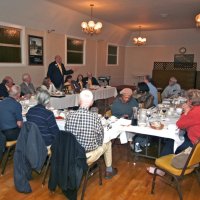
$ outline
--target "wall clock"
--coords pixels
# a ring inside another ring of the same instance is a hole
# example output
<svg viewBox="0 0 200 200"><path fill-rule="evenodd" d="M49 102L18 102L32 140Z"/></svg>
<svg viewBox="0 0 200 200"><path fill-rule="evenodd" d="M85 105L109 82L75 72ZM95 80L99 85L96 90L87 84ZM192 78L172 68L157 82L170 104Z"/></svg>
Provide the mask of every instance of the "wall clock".
<svg viewBox="0 0 200 200"><path fill-rule="evenodd" d="M185 47L181 47L179 50L179 53L183 54L186 53L186 48Z"/></svg>

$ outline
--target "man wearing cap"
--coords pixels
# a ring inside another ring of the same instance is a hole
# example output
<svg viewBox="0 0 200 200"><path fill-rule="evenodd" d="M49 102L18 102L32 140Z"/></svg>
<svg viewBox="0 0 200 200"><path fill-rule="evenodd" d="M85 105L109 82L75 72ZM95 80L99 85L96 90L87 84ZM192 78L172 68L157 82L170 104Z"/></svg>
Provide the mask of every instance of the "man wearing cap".
<svg viewBox="0 0 200 200"><path fill-rule="evenodd" d="M169 81L169 85L165 88L161 95L162 97L162 99L167 98L173 97L174 96L178 96L181 92L181 88L179 84L177 83L177 79L175 77L171 77Z"/></svg>
<svg viewBox="0 0 200 200"><path fill-rule="evenodd" d="M112 114L118 118L125 117L130 119L132 117L133 109L131 108L136 107L138 107L138 102L132 97L133 91L129 88L124 88L124 89L120 91L120 96L115 99L113 103L111 108Z"/></svg>

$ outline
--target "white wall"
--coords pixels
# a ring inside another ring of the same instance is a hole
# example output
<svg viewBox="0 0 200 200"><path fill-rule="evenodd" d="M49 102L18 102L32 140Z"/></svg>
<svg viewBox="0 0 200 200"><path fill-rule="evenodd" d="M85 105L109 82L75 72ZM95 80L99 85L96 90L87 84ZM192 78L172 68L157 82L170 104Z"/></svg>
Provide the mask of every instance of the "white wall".
<svg viewBox="0 0 200 200"><path fill-rule="evenodd" d="M138 47L133 45L131 40L133 36L131 38L126 49L125 58L125 67L124 84L132 84L137 83L138 80L135 76L139 75L152 74L153 65L155 61L166 62L174 62L174 54L179 54L180 47L184 47L187 49L186 54L194 54L194 62L197 62L198 70L200 70L200 30L196 29L179 29L177 30L171 30L153 31L145 32L142 36L147 38L147 44L143 46Z"/></svg>
<svg viewBox="0 0 200 200"><path fill-rule="evenodd" d="M102 46L99 44L103 41L106 45L107 42L121 45L125 45L129 39L130 32L122 28L103 21L103 29L101 34L92 36L89 36L83 33L80 26L82 20L89 20L90 17L71 10L43 0L19 0L15 1L11 0L0 1L0 21L13 24L25 26L26 33L25 40L25 54L26 60L25 64L18 67L10 66L9 67L3 66L0 67L0 82L4 76L8 75L12 76L17 84L21 83L21 74L28 71L32 76L33 83L38 87L41 83L43 78L46 74L48 68L48 64L54 60L55 55L61 55L65 64L65 35L75 37L86 38L86 62L85 66L77 66L77 70L75 71L74 78L81 72L84 76L87 71L91 71L94 75L98 76L100 72L106 75L112 75L113 70L105 72L110 74L103 73L98 67L101 68L105 66L105 62L102 62L99 58L102 52L106 57L107 45ZM28 35L40 36L44 38L44 66L28 66L28 46L27 41ZM123 61L120 61L120 70L114 70L113 82L117 84L117 79L120 78L123 84L124 56L125 52L121 51L121 56ZM55 29L55 32L48 34L46 30ZM97 53L97 48L99 52Z"/></svg>

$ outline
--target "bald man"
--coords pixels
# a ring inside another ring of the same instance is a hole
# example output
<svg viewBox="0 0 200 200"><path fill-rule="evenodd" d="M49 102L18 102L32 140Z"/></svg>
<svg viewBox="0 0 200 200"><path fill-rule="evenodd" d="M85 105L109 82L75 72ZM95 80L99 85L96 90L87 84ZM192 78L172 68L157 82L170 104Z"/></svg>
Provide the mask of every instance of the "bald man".
<svg viewBox="0 0 200 200"><path fill-rule="evenodd" d="M64 75L68 75L73 73L73 70L66 70L63 63L62 64L62 60L61 56L57 55L55 57L55 61L53 61L53 62L49 64L47 75L47 77L49 77L51 81L58 90L61 90L63 86L64 82Z"/></svg>

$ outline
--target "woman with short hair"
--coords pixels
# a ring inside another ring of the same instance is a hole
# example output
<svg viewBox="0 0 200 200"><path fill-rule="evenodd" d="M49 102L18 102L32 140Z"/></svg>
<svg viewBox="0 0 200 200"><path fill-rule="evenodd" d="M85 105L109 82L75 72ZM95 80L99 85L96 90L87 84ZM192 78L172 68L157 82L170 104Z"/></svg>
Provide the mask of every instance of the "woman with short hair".
<svg viewBox="0 0 200 200"><path fill-rule="evenodd" d="M51 111L45 108L49 103L50 99L50 95L48 91L41 89L43 88L38 88L36 93L37 105L29 109L27 114L26 115L27 121L34 122L38 127L41 133L43 138L46 145L47 146L51 145L57 133L58 134L59 133L59 129L56 122L55 117L52 111Z"/></svg>
<svg viewBox="0 0 200 200"><path fill-rule="evenodd" d="M185 130L185 140L182 145L178 147L175 153L179 153L189 147L189 146L192 147L199 138L200 140L200 90L196 89L189 89L186 94L187 102L182 105L183 113L180 117L176 124L179 129ZM173 152L174 141L172 140L167 140L167 141L161 153L162 156L170 154L174 153Z"/></svg>

